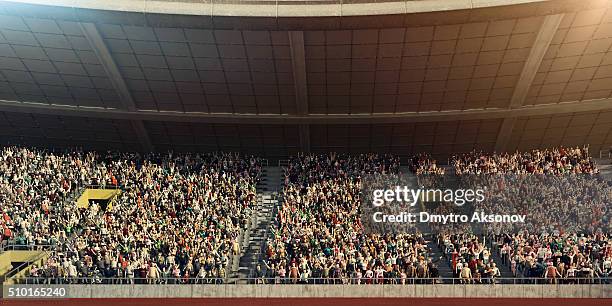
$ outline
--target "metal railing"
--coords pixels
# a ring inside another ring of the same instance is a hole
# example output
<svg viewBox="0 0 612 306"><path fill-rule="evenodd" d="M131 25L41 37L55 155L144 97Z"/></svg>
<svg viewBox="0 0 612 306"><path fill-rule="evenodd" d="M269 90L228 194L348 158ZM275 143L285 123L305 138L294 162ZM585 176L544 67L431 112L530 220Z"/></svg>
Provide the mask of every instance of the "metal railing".
<svg viewBox="0 0 612 306"><path fill-rule="evenodd" d="M600 159L607 158L612 158L612 147L608 150L600 150L599 153L599 157Z"/></svg>
<svg viewBox="0 0 612 306"><path fill-rule="evenodd" d="M56 251L59 245L44 244L20 244L12 243L13 240L6 240L5 244L0 245L0 252L9 251Z"/></svg>
<svg viewBox="0 0 612 306"><path fill-rule="evenodd" d="M110 278L93 276L91 277L20 277L12 279L15 284L67 284L82 285L95 284L118 285L127 284L156 285L166 285L181 284L185 285L208 284L212 285L225 284L297 285L383 285L431 285L435 284L458 285L466 285L470 284L477 285L522 284L541 285L570 284L612 284L612 279L606 278L522 278L471 278L346 278L309 278L305 279L295 278L282 278L278 277L272 278L263 277L257 278L233 278L228 279L212 277L167 277L153 278L131 277L114 277Z"/></svg>
<svg viewBox="0 0 612 306"><path fill-rule="evenodd" d="M111 184L84 184L82 187L85 189L124 189L124 187L123 185L115 184L109 183Z"/></svg>

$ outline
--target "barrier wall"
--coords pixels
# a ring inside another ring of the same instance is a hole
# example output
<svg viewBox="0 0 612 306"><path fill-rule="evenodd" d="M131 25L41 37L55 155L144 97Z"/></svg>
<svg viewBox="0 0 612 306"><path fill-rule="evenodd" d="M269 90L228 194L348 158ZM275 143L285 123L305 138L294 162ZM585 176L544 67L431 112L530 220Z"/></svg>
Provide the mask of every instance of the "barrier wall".
<svg viewBox="0 0 612 306"><path fill-rule="evenodd" d="M449 285L445 284L427 285L240 285L229 284L225 285L68 285L66 290L68 297L75 298L165 298L169 297L196 298L206 297L215 298L269 298L273 297L280 298L342 297L403 298L407 297L422 298L471 298L475 297L484 298L612 298L612 285L608 284L575 285L569 284L559 285L506 284L486 285Z"/></svg>

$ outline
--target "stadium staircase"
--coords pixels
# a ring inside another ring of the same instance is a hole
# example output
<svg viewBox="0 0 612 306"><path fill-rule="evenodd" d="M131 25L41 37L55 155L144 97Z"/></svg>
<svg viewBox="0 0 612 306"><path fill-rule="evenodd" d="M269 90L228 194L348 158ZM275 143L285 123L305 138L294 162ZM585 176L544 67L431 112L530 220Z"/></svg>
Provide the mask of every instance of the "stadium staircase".
<svg viewBox="0 0 612 306"><path fill-rule="evenodd" d="M496 264L499 270L501 275L500 277L504 279L507 279L515 277L511 271L511 268L509 264L502 264L502 260L500 251L497 246L491 246L490 244L492 258L493 260Z"/></svg>
<svg viewBox="0 0 612 306"><path fill-rule="evenodd" d="M263 170L262 176L257 186L257 203L248 227L242 236L240 256L236 256L233 260L232 270L228 282L233 283L245 282L246 279L253 278L254 274L254 269L260 263L264 271L265 267L262 261L264 259L266 242L270 234L270 227L273 222L279 201L278 197L281 186L282 169L278 166L265 166Z"/></svg>
<svg viewBox="0 0 612 306"><path fill-rule="evenodd" d="M437 266L440 277L444 278L453 277L452 271L447 261L443 256L443 251L438 247L437 240L437 235L432 230L428 224L419 222L417 225L417 230L423 234L428 250L428 259L431 259ZM410 171L408 166L400 166L400 174L409 175L408 179L406 183L413 186L416 188L420 188L417 178ZM420 207L417 212L424 211L430 211L432 208L426 207L427 203L420 202ZM445 167L447 172L451 170L445 166Z"/></svg>

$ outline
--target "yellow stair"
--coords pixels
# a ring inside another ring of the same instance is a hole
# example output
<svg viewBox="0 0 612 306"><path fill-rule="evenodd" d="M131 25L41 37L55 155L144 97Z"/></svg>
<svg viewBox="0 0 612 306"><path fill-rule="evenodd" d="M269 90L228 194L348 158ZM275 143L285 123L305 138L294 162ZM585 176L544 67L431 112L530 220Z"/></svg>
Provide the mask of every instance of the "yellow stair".
<svg viewBox="0 0 612 306"><path fill-rule="evenodd" d="M111 209L114 202L117 197L121 194L121 190L117 189L86 189L77 200L77 207L82 208L88 208L92 200L108 201L108 206L107 204L106 210Z"/></svg>
<svg viewBox="0 0 612 306"><path fill-rule="evenodd" d="M49 256L49 252L43 251L31 251L14 250L10 251L6 251L0 254L0 279L4 279L4 284L13 284L14 280L28 275L28 273L32 265L42 266ZM23 263L18 267L13 269L13 263ZM6 279L8 273L13 274Z"/></svg>

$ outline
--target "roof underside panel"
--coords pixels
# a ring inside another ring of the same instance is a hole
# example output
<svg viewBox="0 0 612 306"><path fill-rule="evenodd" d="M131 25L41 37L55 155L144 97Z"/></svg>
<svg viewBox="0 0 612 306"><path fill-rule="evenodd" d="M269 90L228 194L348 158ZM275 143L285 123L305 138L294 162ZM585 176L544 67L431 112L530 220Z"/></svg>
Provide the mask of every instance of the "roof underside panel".
<svg viewBox="0 0 612 306"><path fill-rule="evenodd" d="M329 125L319 124L310 126L310 141L313 152L323 152L336 151L356 153L379 152L407 156L418 153L429 153L443 161L452 153L468 152L473 150L493 151L498 131L501 125L501 119L488 119L425 123ZM145 125L156 151L188 151L203 152L226 151L254 154L274 159L283 158L300 152L298 127L294 125L216 124L146 121ZM0 112L0 143L4 145L27 145L56 148L72 148L79 147L84 149L134 151L140 150L137 135L128 120L112 120ZM612 111L605 111L531 117L518 119L510 138L509 151L560 146L577 146L590 145L592 153L612 147Z"/></svg>

